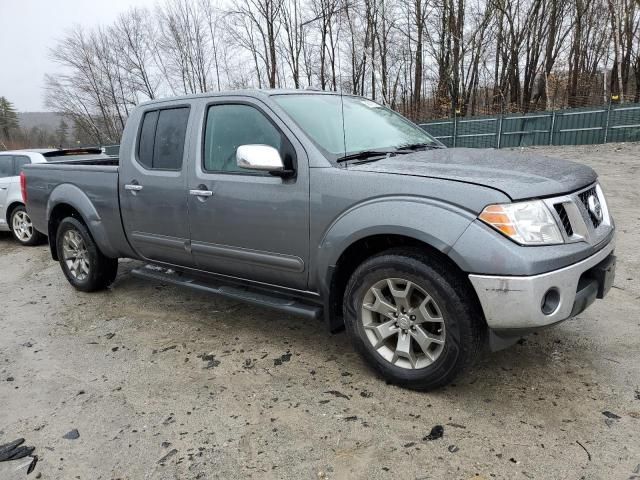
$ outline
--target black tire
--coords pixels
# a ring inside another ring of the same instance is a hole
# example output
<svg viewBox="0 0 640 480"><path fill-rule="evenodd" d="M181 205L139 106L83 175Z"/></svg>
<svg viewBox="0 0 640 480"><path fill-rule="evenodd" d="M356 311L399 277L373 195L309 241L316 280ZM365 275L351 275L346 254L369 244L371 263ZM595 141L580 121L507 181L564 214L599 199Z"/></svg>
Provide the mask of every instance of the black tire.
<svg viewBox="0 0 640 480"><path fill-rule="evenodd" d="M62 269L67 279L72 286L78 290L85 292L90 292L102 290L108 287L116 278L118 266L118 259L106 257L98 248L86 226L82 222L75 218L71 217L67 217L60 222L57 232L56 239L56 247L59 260ZM64 243L65 235L69 232L79 235L84 243L84 248L83 257L88 263L88 273L83 273L84 277L74 275L70 266L65 258L64 249Z"/></svg>
<svg viewBox="0 0 640 480"><path fill-rule="evenodd" d="M19 215L23 215L30 221L30 219L26 211L26 208L22 205L17 205L11 212L9 218L9 225L14 239L24 246L35 246L44 243L46 237L32 226L30 228L31 232L26 238L23 233L14 229L14 221Z"/></svg>
<svg viewBox="0 0 640 480"><path fill-rule="evenodd" d="M352 275L345 290L343 306L346 331L355 348L373 368L379 372L390 383L416 390L432 390L450 383L459 373L474 363L486 344L486 323L474 292L459 272L453 271L451 267L438 258L431 258L419 249L401 248L386 251L363 262ZM426 291L438 305L444 325L444 343L433 363L422 368L404 368L395 365L378 353L367 336L362 319L362 306L366 295L371 287L388 278L406 279Z"/></svg>

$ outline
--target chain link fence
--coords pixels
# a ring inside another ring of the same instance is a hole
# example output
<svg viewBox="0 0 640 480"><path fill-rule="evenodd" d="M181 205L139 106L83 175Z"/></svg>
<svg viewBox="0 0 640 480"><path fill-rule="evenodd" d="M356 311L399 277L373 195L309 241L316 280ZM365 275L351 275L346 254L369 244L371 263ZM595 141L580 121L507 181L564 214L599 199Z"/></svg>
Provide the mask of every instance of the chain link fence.
<svg viewBox="0 0 640 480"><path fill-rule="evenodd" d="M430 120L420 123L421 127L449 147L497 148L520 147L538 145L576 145L615 142L640 141L640 103L610 104L603 107L587 107L522 114L510 114L470 117L455 117L445 120Z"/></svg>

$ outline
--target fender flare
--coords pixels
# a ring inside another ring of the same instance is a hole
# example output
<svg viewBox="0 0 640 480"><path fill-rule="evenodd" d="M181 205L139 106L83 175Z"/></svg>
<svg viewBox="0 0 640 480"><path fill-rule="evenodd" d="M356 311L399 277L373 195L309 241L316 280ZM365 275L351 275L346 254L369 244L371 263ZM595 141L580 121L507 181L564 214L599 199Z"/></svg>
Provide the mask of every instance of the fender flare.
<svg viewBox="0 0 640 480"><path fill-rule="evenodd" d="M100 216L88 196L79 188L72 184L60 184L53 190L49 196L46 208L46 212L47 224L50 225L52 213L56 207L62 204L68 205L74 209L79 213L90 232L94 240L102 253L108 257L117 258L117 253L109 241L109 236ZM56 242L54 237L51 243Z"/></svg>
<svg viewBox="0 0 640 480"><path fill-rule="evenodd" d="M425 197L401 196L384 196L362 202L351 207L338 216L326 230L319 244L315 260L316 270L315 279L319 291L324 295L329 294L332 274L339 259L349 246L362 239L376 235L398 235L412 238L427 244L446 255L458 239L475 219L477 214L451 204Z"/></svg>

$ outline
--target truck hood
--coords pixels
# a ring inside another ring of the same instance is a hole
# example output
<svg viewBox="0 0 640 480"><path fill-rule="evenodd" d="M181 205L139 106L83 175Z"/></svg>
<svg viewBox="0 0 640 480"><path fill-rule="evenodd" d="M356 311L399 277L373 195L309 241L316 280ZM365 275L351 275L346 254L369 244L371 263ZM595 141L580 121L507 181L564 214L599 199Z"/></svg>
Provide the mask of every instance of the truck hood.
<svg viewBox="0 0 640 480"><path fill-rule="evenodd" d="M564 160L546 157L535 153L489 149L453 148L422 151L400 155L360 165L349 165L349 170L356 170L401 175L407 175L436 178L486 186L503 192L513 200L552 196L574 191L596 181L597 175L594 170L587 166Z"/></svg>

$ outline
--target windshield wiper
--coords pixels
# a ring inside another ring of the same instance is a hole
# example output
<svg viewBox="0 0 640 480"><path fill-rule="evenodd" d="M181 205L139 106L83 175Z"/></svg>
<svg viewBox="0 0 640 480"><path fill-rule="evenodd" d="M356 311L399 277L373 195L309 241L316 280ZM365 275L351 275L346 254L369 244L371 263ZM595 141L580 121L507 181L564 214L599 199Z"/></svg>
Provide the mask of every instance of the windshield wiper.
<svg viewBox="0 0 640 480"><path fill-rule="evenodd" d="M336 159L336 162L339 163L351 160L362 160L369 159L373 157L381 157L392 156L395 154L392 152L386 151L368 150L367 150L343 156Z"/></svg>
<svg viewBox="0 0 640 480"><path fill-rule="evenodd" d="M441 148L438 144L434 143L413 143L415 144L411 144L403 145L397 148L398 151L402 151L411 150L413 151L418 150L423 148L426 149L434 149Z"/></svg>

